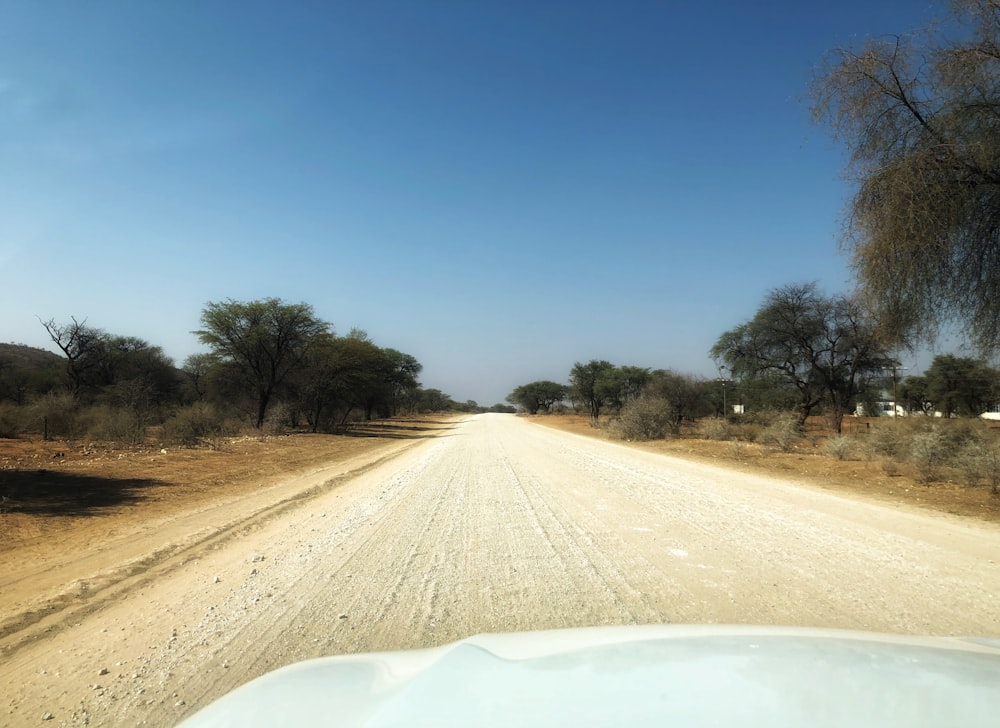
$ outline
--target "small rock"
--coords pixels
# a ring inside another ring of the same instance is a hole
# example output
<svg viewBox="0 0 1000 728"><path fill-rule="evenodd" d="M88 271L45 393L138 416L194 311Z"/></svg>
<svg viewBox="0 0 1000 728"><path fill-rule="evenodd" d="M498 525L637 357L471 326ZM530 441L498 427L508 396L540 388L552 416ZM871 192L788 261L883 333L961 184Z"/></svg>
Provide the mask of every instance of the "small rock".
<svg viewBox="0 0 1000 728"><path fill-rule="evenodd" d="M99 671L99 675L106 675L110 672L109 671L107 667L102 667Z"/></svg>
<svg viewBox="0 0 1000 728"><path fill-rule="evenodd" d="M254 563L260 562L264 560L265 557L262 555L254 555L251 560Z"/></svg>
<svg viewBox="0 0 1000 728"><path fill-rule="evenodd" d="M214 578L214 583L220 583L221 581L221 579L217 574Z"/></svg>
<svg viewBox="0 0 1000 728"><path fill-rule="evenodd" d="M54 715L50 712L46 712L42 714L41 719L44 721L46 721L54 719Z"/></svg>
<svg viewBox="0 0 1000 728"><path fill-rule="evenodd" d="M338 619L345 620L349 617L347 616L349 615L342 613L340 615L339 613Z"/></svg>

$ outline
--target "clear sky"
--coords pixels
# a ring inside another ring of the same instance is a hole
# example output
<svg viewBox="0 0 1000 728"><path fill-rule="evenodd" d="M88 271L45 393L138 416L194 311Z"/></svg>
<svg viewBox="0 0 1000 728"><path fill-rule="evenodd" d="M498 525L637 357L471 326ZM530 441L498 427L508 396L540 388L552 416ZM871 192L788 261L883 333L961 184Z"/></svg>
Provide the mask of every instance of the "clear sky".
<svg viewBox="0 0 1000 728"><path fill-rule="evenodd" d="M811 72L829 48L924 25L944 8L926 0L643 2L514 0L319 2L74 2L3 0L0 17L0 340L52 348L37 319L80 317L112 333L142 336L179 362L201 348L193 334L206 301L276 297L309 304L340 333L363 327L377 343L415 355L424 365L423 384L486 405L502 400L516 385L539 379L565 381L573 362L590 358L713 376L708 351L721 332L751 317L768 288L816 279L828 293L851 288L850 268L838 248L841 210L851 190L842 177L844 154L810 118L805 94Z"/></svg>

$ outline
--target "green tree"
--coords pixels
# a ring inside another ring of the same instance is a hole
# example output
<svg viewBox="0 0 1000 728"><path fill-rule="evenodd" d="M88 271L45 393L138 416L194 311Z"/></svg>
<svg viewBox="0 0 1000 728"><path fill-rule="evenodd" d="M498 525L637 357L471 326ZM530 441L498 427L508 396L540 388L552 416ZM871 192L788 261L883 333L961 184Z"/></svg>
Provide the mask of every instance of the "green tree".
<svg viewBox="0 0 1000 728"><path fill-rule="evenodd" d="M252 395L256 404L255 427L263 427L268 407L276 390L301 363L317 336L328 331L329 325L316 317L312 307L306 303L290 304L276 298L244 302L229 299L222 302L209 302L202 312L201 321L203 328L194 332L219 360L229 364L240 376L243 384Z"/></svg>
<svg viewBox="0 0 1000 728"><path fill-rule="evenodd" d="M934 409L947 417L958 415L965 416L978 416L984 412L993 404L997 386L998 373L980 360L946 354L936 356L924 375L926 383L926 397L933 405Z"/></svg>
<svg viewBox="0 0 1000 728"><path fill-rule="evenodd" d="M418 388L416 395L416 399L415 410L420 413L439 412L446 412L454 409L456 404L448 395L437 389L432 388L428 389Z"/></svg>
<svg viewBox="0 0 1000 728"><path fill-rule="evenodd" d="M665 405L665 410L668 415L667 424L670 434L679 435L684 420L706 415L712 411L712 404L708 396L708 389L704 381L694 376L681 374L667 370L656 370L651 376L644 395L661 400Z"/></svg>
<svg viewBox="0 0 1000 728"><path fill-rule="evenodd" d="M935 409L928 393L928 383L924 376L915 375L904 378L897 386L897 394L900 404L906 412L911 413L931 414Z"/></svg>
<svg viewBox="0 0 1000 728"><path fill-rule="evenodd" d="M387 414L396 415L405 404L412 401L420 386L418 376L422 370L422 366L416 358L411 355L403 353L391 348L382 349L384 378L388 393L386 402Z"/></svg>
<svg viewBox="0 0 1000 728"><path fill-rule="evenodd" d="M546 380L541 380L518 386L506 399L507 402L521 407L532 415L536 415L541 409L548 413L553 405L564 400L567 396L567 386Z"/></svg>
<svg viewBox="0 0 1000 728"><path fill-rule="evenodd" d="M205 353L197 353L188 356L184 361L181 368L187 386L190 392L188 400L199 400L204 398L208 392L208 381L211 373L218 363L217 359L213 355Z"/></svg>
<svg viewBox="0 0 1000 728"><path fill-rule="evenodd" d="M615 374L618 385L618 393L616 397L616 403L619 408L638 398L651 380L651 372L649 368L634 366L618 366Z"/></svg>
<svg viewBox="0 0 1000 728"><path fill-rule="evenodd" d="M858 50L835 49L813 82L814 113L851 152L849 171L858 186L848 209L847 243L853 252L857 278L887 329L903 344L914 336L930 338L943 321L957 317L984 352L996 350L1000 343L1000 3L996 0L957 0L952 3L952 26L936 24L924 32L871 40Z"/></svg>
<svg viewBox="0 0 1000 728"><path fill-rule="evenodd" d="M820 294L814 284L796 284L770 291L753 319L721 335L710 353L714 359L725 363L736 376L753 378L762 375L779 374L799 392L799 422L802 426L814 408L825 402L831 425L840 433L843 417L854 404L861 389L869 378L877 376L890 360L881 348L874 321L856 301L846 296L827 297Z"/></svg>
<svg viewBox="0 0 1000 728"><path fill-rule="evenodd" d="M592 360L585 364L576 361L570 373L569 397L588 409L592 423L596 423L604 406L618 395L620 388L620 383L616 376L616 367L608 361L602 360Z"/></svg>

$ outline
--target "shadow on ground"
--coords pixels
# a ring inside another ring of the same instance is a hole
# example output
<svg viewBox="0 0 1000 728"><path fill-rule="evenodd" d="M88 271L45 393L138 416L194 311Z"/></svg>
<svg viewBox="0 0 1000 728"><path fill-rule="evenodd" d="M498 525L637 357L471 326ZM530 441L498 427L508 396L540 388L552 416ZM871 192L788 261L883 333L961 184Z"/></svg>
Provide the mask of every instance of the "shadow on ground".
<svg viewBox="0 0 1000 728"><path fill-rule="evenodd" d="M411 421L406 424L366 423L351 425L344 429L341 434L354 437L364 437L398 439L424 439L445 436L445 432L456 429L452 426L442 427L440 422L426 421ZM426 424L435 426L422 426Z"/></svg>
<svg viewBox="0 0 1000 728"><path fill-rule="evenodd" d="M0 508L3 512L20 513L44 516L95 516L112 507L136 503L146 498L143 491L149 487L165 485L162 481L151 479L116 479L85 476L42 469L30 471L24 470L7 470L0 472L0 496L3 500Z"/></svg>

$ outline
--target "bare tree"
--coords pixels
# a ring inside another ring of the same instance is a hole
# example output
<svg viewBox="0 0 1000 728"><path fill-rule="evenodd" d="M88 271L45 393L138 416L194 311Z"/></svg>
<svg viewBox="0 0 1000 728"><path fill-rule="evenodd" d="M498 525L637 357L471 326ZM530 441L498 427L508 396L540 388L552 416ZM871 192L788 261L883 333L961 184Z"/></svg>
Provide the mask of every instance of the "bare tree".
<svg viewBox="0 0 1000 728"><path fill-rule="evenodd" d="M104 331L88 326L86 318L80 321L71 316L71 324L57 324L53 318L46 321L39 320L52 340L67 358L67 372L73 393L78 393L88 372L98 369L102 365L108 336Z"/></svg>

